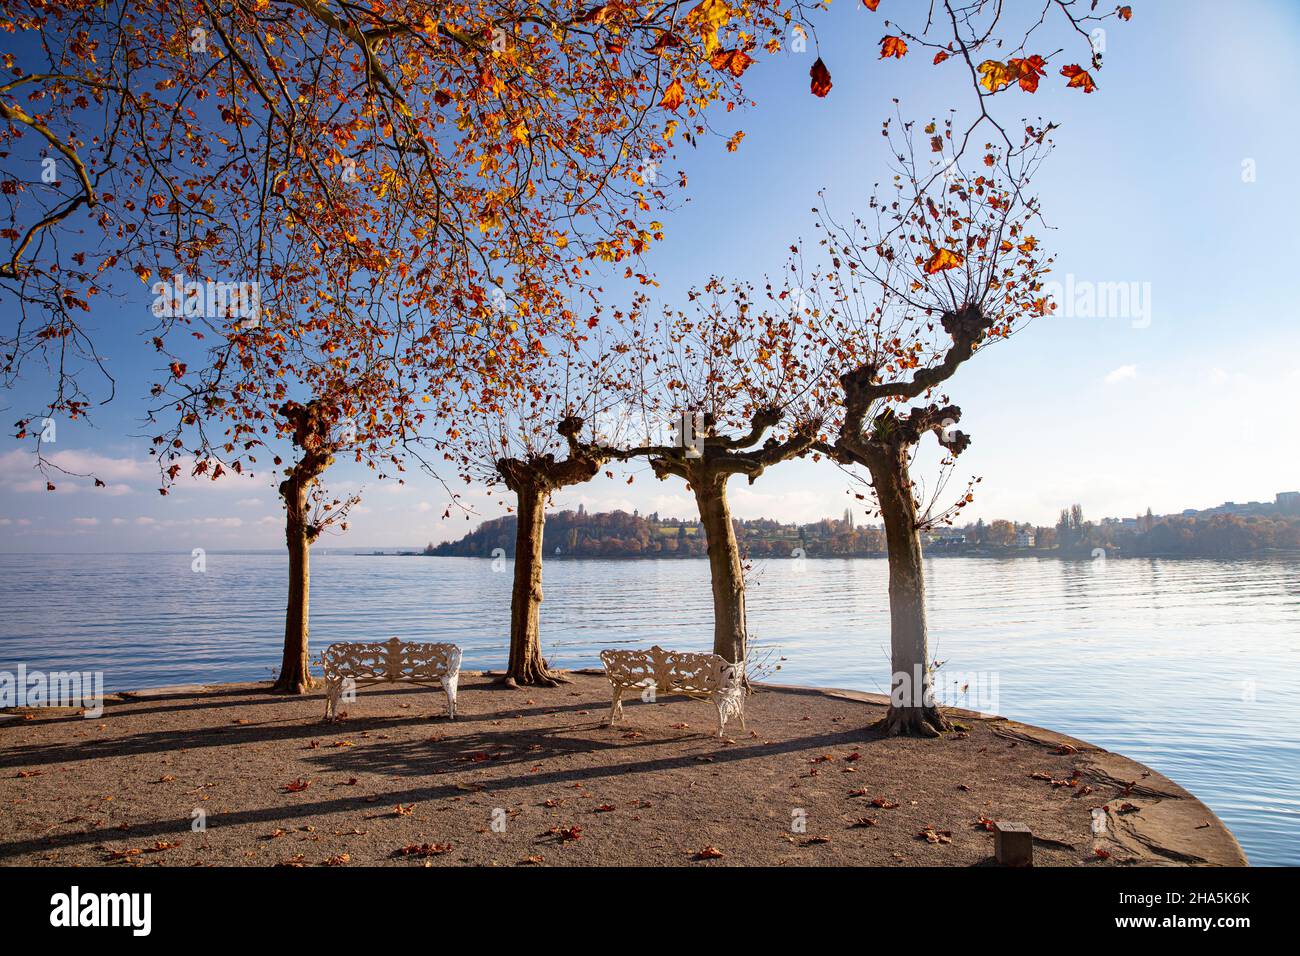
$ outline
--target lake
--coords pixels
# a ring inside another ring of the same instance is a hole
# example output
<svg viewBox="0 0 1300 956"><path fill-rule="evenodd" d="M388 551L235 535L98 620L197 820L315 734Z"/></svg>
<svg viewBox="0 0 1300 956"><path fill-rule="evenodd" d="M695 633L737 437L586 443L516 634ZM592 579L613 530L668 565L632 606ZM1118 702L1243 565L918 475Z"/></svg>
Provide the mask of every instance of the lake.
<svg viewBox="0 0 1300 956"><path fill-rule="evenodd" d="M943 662L938 681L948 701L1065 732L1140 760L1186 786L1224 818L1255 865L1300 864L1300 560L1060 560L1049 558L941 558L927 560L933 655ZM205 571L194 571L190 554L0 555L0 669L103 670L106 689L270 678L279 664L287 559L280 553L207 553ZM487 559L374 556L329 548L314 552L311 602L313 648L341 640L450 640L462 646L469 669L505 666L511 564ZM887 564L881 559L756 561L749 591L752 657L782 668L765 678L779 682L888 692ZM711 617L707 565L701 560L553 560L546 566L542 614L543 650L560 667L597 666L602 647L658 644L688 650L711 648Z"/></svg>

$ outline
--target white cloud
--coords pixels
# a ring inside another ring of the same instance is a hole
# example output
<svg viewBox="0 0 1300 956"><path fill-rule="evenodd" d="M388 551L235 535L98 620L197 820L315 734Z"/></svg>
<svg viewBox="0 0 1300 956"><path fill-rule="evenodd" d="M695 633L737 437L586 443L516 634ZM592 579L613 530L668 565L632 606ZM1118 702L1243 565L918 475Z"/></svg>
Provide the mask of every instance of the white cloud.
<svg viewBox="0 0 1300 956"><path fill-rule="evenodd" d="M100 522L99 518L89 517L77 517L72 519L72 523L80 526L91 527L98 526Z"/></svg>
<svg viewBox="0 0 1300 956"><path fill-rule="evenodd" d="M1137 366L1131 364L1118 367L1106 375L1104 380L1106 384L1111 385L1117 384L1124 381L1136 379L1137 375Z"/></svg>

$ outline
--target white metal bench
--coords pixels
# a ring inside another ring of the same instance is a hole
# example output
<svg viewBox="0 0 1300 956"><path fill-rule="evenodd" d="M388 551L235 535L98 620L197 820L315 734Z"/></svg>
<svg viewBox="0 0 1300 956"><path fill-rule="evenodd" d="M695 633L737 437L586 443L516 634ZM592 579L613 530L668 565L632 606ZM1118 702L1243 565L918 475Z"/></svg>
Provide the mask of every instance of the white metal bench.
<svg viewBox="0 0 1300 956"><path fill-rule="evenodd" d="M428 686L439 685L446 694L449 720L455 718L458 681L462 652L456 645L445 643L407 643L394 638L385 642L367 643L335 643L326 648L320 657L327 682L325 721L337 720L338 706L346 684L350 681L353 688L387 682L404 682Z"/></svg>
<svg viewBox="0 0 1300 956"><path fill-rule="evenodd" d="M733 717L739 717L741 729L745 729L744 702L744 662L734 664L715 654L685 653L666 651L657 645L647 650L603 650L600 656L612 688L613 696L609 720L611 726L622 716L622 695L630 689L643 694L649 687L659 694L678 694L711 701L718 710L718 737L723 735L726 722Z"/></svg>

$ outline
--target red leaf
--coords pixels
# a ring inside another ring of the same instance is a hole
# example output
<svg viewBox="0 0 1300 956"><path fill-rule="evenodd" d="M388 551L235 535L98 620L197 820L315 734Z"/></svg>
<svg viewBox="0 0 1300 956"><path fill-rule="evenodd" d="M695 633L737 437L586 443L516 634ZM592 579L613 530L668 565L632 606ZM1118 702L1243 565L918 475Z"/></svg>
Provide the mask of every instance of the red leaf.
<svg viewBox="0 0 1300 956"><path fill-rule="evenodd" d="M905 41L901 37L894 35L887 35L880 40L881 49L880 58L888 58L892 57L901 59L908 51L908 47Z"/></svg>
<svg viewBox="0 0 1300 956"><path fill-rule="evenodd" d="M1089 73L1077 64L1073 64L1062 67L1061 74L1069 79L1068 87L1075 88L1081 88L1086 93L1091 93L1097 88L1095 82Z"/></svg>
<svg viewBox="0 0 1300 956"><path fill-rule="evenodd" d="M832 85L831 76L820 56L813 65L810 71L812 94L818 97L824 97L831 91Z"/></svg>

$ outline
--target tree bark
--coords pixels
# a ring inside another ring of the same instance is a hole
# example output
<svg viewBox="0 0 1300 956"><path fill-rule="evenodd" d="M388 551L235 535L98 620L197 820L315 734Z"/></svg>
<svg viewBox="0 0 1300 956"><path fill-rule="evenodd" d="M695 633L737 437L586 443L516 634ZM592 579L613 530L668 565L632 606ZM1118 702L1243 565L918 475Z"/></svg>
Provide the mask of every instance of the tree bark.
<svg viewBox="0 0 1300 956"><path fill-rule="evenodd" d="M885 527L888 552L891 631L891 704L880 728L893 735L934 736L952 728L934 703L933 678L929 658L922 549L915 503L909 478L907 446L889 444L869 456L866 463L871 473Z"/></svg>
<svg viewBox="0 0 1300 956"><path fill-rule="evenodd" d="M550 669L541 654L539 627L540 605L542 599L543 539L545 508L549 493L541 483L521 483L516 486L517 504L517 529L511 609L510 650L507 671L501 682L508 686L556 686L565 679Z"/></svg>
<svg viewBox="0 0 1300 956"><path fill-rule="evenodd" d="M289 581L282 665L277 679L272 688L276 693L305 694L315 686L308 659L310 560L310 548L313 536L307 522L307 504L310 484L292 476L279 486L286 507L286 540L289 556Z"/></svg>
<svg viewBox="0 0 1300 956"><path fill-rule="evenodd" d="M743 568L726 493L727 473L714 473L691 478L691 486L694 493L706 538L714 607L714 637L713 652L734 663L744 660L747 650L747 635Z"/></svg>

